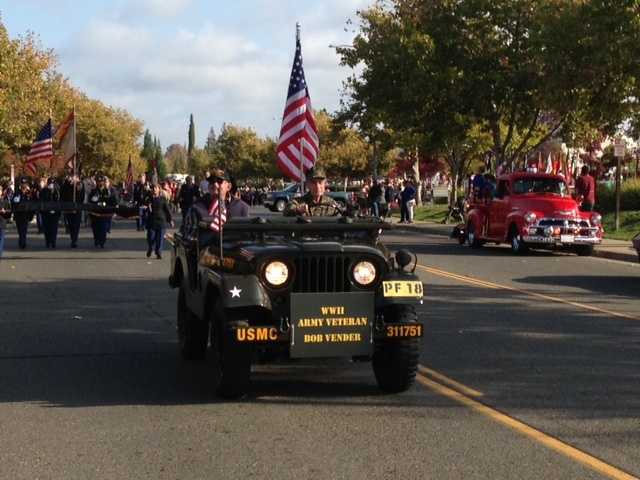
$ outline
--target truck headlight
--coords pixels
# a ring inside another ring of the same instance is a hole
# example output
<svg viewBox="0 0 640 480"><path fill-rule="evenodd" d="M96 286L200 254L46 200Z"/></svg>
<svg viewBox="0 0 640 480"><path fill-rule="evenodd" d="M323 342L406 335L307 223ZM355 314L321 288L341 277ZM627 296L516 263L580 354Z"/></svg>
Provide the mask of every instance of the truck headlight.
<svg viewBox="0 0 640 480"><path fill-rule="evenodd" d="M376 278L376 269L372 262L366 261L359 261L353 268L353 277L356 283L362 286L367 286L374 282Z"/></svg>
<svg viewBox="0 0 640 480"><path fill-rule="evenodd" d="M602 218L600 214L598 213L593 213L590 220L592 225L597 226L601 225L602 221Z"/></svg>
<svg viewBox="0 0 640 480"><path fill-rule="evenodd" d="M264 271L264 275L266 280L271 286L276 287L280 287L286 283L289 277L289 269L285 263L280 261L272 261L266 265Z"/></svg>
<svg viewBox="0 0 640 480"><path fill-rule="evenodd" d="M524 219L527 224L534 224L537 218L536 214L533 212L528 212L524 215Z"/></svg>

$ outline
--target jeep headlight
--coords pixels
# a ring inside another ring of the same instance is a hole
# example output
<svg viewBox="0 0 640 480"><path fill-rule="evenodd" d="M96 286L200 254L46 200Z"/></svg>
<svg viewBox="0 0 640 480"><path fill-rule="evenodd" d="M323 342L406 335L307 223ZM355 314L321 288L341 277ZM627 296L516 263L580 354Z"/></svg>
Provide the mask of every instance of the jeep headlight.
<svg viewBox="0 0 640 480"><path fill-rule="evenodd" d="M280 287L286 283L289 277L289 269L285 263L281 261L271 261L271 262L267 264L264 270L264 275L266 280L271 286L276 287Z"/></svg>
<svg viewBox="0 0 640 480"><path fill-rule="evenodd" d="M362 286L367 286L373 283L376 277L376 269L372 262L366 261L361 261L354 265L352 273L354 281Z"/></svg>

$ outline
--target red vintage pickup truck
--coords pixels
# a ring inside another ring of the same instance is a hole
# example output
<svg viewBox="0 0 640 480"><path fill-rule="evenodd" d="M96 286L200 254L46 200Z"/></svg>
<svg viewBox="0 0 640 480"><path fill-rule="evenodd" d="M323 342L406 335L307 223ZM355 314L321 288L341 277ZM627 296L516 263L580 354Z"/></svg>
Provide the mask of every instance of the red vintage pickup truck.
<svg viewBox="0 0 640 480"><path fill-rule="evenodd" d="M470 247L478 248L486 242L509 243L513 252L519 254L526 253L529 248L564 248L583 256L592 255L594 246L601 242L603 234L601 215L595 212L581 212L578 204L570 195L563 177L555 175L519 172L498 177L496 188L492 195L472 201L467 215L466 225L461 226L460 235Z"/></svg>

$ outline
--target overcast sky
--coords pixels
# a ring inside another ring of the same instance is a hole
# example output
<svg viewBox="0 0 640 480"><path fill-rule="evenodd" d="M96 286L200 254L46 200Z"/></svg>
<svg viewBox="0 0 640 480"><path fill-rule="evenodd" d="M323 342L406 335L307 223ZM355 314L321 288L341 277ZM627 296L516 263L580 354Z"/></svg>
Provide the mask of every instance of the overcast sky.
<svg viewBox="0 0 640 480"><path fill-rule="evenodd" d="M125 108L144 122L146 127L159 137L164 148L172 143L186 143L189 113L194 113L197 145L202 146L211 126L218 132L223 122L252 127L263 135L278 136L295 46L295 22L301 21L304 67L314 108L325 108L333 112L338 106L342 81L350 72L339 66L337 57L329 44L349 44L353 37L353 28L347 29L347 19L356 19L355 11L371 4L371 0L80 0L0 0L0 14L12 37L30 30L39 34L44 46L55 49L59 57L59 70L90 96L111 105Z"/></svg>

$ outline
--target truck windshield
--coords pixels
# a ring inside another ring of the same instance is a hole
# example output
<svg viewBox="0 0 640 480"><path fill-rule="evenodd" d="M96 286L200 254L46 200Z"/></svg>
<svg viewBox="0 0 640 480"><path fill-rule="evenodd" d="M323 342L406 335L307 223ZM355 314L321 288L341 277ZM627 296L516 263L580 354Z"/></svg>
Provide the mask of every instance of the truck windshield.
<svg viewBox="0 0 640 480"><path fill-rule="evenodd" d="M513 184L513 194L540 193L545 193L554 194L562 196L567 196L567 188L565 182L561 180L552 178L525 178L516 180Z"/></svg>

